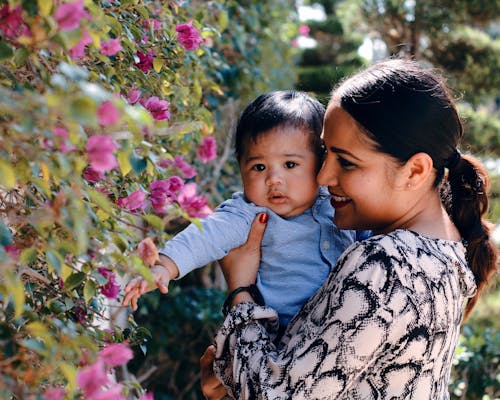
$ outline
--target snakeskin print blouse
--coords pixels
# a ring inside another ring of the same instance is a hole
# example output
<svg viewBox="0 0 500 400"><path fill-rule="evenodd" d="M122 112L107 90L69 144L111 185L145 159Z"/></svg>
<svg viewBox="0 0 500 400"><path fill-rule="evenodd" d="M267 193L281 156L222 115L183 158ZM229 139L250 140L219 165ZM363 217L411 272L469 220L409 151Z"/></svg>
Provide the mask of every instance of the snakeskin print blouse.
<svg viewBox="0 0 500 400"><path fill-rule="evenodd" d="M465 246L459 242L428 238L411 231L397 230L389 234L376 236L362 242L354 243L341 257L325 283L292 320L282 338L274 344L278 327L276 311L247 302L234 306L215 337L217 351L214 369L231 396L237 399L415 399L421 400L449 399L448 382L453 357L457 344L465 299L473 295L476 289L473 275L465 262Z"/></svg>

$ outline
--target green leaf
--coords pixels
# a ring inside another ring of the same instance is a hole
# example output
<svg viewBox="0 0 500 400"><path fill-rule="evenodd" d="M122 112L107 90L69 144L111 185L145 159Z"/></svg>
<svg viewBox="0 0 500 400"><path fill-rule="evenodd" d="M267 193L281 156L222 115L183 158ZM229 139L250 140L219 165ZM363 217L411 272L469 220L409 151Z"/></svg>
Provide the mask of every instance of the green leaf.
<svg viewBox="0 0 500 400"><path fill-rule="evenodd" d="M11 47L6 44L2 42L0 42L0 61L7 59L12 57L14 53Z"/></svg>
<svg viewBox="0 0 500 400"><path fill-rule="evenodd" d="M43 343L43 342L37 339L33 338L29 339L25 339L21 341L20 340L20 345L24 347L34 351L38 353L45 353L46 351L46 347Z"/></svg>
<svg viewBox="0 0 500 400"><path fill-rule="evenodd" d="M0 186L2 186L6 189L8 190L13 188L14 187L16 183L15 174L14 170L10 163L2 159L0 159Z"/></svg>
<svg viewBox="0 0 500 400"><path fill-rule="evenodd" d="M37 250L34 248L27 248L23 250L22 250L20 254L19 260L20 264L25 265L32 265L36 260L37 254Z"/></svg>
<svg viewBox="0 0 500 400"><path fill-rule="evenodd" d="M71 114L79 123L92 125L96 123L96 116L97 108L95 104L88 98L82 97L74 100L71 104Z"/></svg>
<svg viewBox="0 0 500 400"><path fill-rule="evenodd" d="M106 213L110 215L114 215L114 210L108 198L103 194L97 191L92 189L88 189L87 192L89 197L92 202L98 206Z"/></svg>
<svg viewBox="0 0 500 400"><path fill-rule="evenodd" d="M163 231L164 226L164 222L161 218L157 216L152 214L147 214L149 215L144 215L143 218L146 222L154 228L159 231Z"/></svg>
<svg viewBox="0 0 500 400"><path fill-rule="evenodd" d="M228 14L226 10L222 10L219 15L219 19L218 20L219 24L220 32L223 32L228 27L229 17L228 19Z"/></svg>
<svg viewBox="0 0 500 400"><path fill-rule="evenodd" d="M51 272L56 272L57 276L61 276L62 272L62 266L64 263L64 261L61 255L56 251L52 249L48 249L46 252L46 257L50 273Z"/></svg>
<svg viewBox="0 0 500 400"><path fill-rule="evenodd" d="M131 162L130 164L130 159L131 149L127 149L122 151L118 151L117 155L117 159L123 176L126 176L132 169Z"/></svg>
<svg viewBox="0 0 500 400"><path fill-rule="evenodd" d="M8 227L6 226L1 222L0 223L0 245L4 246L12 244L13 241L11 233Z"/></svg>
<svg viewBox="0 0 500 400"><path fill-rule="evenodd" d="M96 296L97 291L97 287L96 283L92 280L88 280L85 284L83 294L84 294L84 298L87 303Z"/></svg>
<svg viewBox="0 0 500 400"><path fill-rule="evenodd" d="M86 278L86 274L82 272L78 272L71 274L68 278L64 283L64 289L69 291L80 285Z"/></svg>
<svg viewBox="0 0 500 400"><path fill-rule="evenodd" d="M131 152L129 159L131 165L134 172L138 174L142 172L146 169L147 165L147 161L146 158L138 156L135 152Z"/></svg>
<svg viewBox="0 0 500 400"><path fill-rule="evenodd" d="M10 294L13 303L14 309L14 316L17 320L17 318L21 317L24 309L25 299L25 291L24 286L22 282L19 277L9 270L5 272L5 285L8 289L8 294Z"/></svg>

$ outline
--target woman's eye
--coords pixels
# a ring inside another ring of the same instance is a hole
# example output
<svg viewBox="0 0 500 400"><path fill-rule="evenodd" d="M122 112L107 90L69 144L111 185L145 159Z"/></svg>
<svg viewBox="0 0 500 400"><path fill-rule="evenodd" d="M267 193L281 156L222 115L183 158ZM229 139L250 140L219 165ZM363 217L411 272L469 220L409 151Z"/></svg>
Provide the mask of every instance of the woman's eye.
<svg viewBox="0 0 500 400"><path fill-rule="evenodd" d="M289 168L293 168L298 165L297 164L297 163L292 161L288 161L285 163L285 167L291 169Z"/></svg>
<svg viewBox="0 0 500 400"><path fill-rule="evenodd" d="M266 167L262 164L256 164L252 166L252 170L259 171L263 171L265 168Z"/></svg>
<svg viewBox="0 0 500 400"><path fill-rule="evenodd" d="M337 159L339 163L339 165L343 168L347 169L348 168L355 167L355 164L354 164L347 160L339 156L338 155Z"/></svg>

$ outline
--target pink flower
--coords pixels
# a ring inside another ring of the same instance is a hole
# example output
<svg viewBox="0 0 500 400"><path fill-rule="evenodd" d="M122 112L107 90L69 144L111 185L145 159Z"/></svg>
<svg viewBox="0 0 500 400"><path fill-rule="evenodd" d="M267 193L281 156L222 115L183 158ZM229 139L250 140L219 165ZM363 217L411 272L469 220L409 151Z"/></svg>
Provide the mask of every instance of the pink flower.
<svg viewBox="0 0 500 400"><path fill-rule="evenodd" d="M216 142L214 137L208 136L209 137L204 137L203 142L198 149L197 155L201 160L204 164L212 160L216 157Z"/></svg>
<svg viewBox="0 0 500 400"><path fill-rule="evenodd" d="M119 366L124 364L133 358L133 353L131 349L125 344L121 343L116 343L108 345L100 351L98 356L100 360L102 360L106 366L111 367Z"/></svg>
<svg viewBox="0 0 500 400"><path fill-rule="evenodd" d="M89 138L86 148L90 166L95 170L99 172L107 172L118 166L118 163L113 153L114 150L118 148L111 137L102 135L97 135Z"/></svg>
<svg viewBox="0 0 500 400"><path fill-rule="evenodd" d="M135 64L139 69L145 73L149 72L153 65L153 59L152 55L154 55L154 53L146 54L141 52L137 52L137 57L139 58L139 62L135 63Z"/></svg>
<svg viewBox="0 0 500 400"><path fill-rule="evenodd" d="M69 49L69 52L70 56L73 60L77 60L84 57L85 55L85 47L94 41L92 39L86 30L83 30L82 37L81 39L76 45Z"/></svg>
<svg viewBox="0 0 500 400"><path fill-rule="evenodd" d="M298 40L294 39L291 43L292 47L297 48L299 47L299 43Z"/></svg>
<svg viewBox="0 0 500 400"><path fill-rule="evenodd" d="M104 101L99 107L97 111L98 120L101 125L106 126L112 125L119 121L121 115L120 112L113 102L109 101Z"/></svg>
<svg viewBox="0 0 500 400"><path fill-rule="evenodd" d="M122 384L115 383L109 387L98 392L94 394L90 397L85 399L88 400L126 400L126 398L122 396L121 391L122 393Z"/></svg>
<svg viewBox="0 0 500 400"><path fill-rule="evenodd" d="M193 50L197 49L202 41L203 41L201 37L198 29L192 26L193 22L192 20L187 23L176 25L176 31L178 34L178 40L179 44L183 46L187 50Z"/></svg>
<svg viewBox="0 0 500 400"><path fill-rule="evenodd" d="M83 177L89 182L95 183L104 178L104 174L101 172L96 170L90 166L87 166L83 171Z"/></svg>
<svg viewBox="0 0 500 400"><path fill-rule="evenodd" d="M308 36L310 32L310 27L306 25L301 25L298 30L300 35L303 36Z"/></svg>
<svg viewBox="0 0 500 400"><path fill-rule="evenodd" d="M149 266L153 266L156 261L159 260L158 250L157 250L156 246L151 238L147 237L138 244L137 250L138 256L143 260L145 264Z"/></svg>
<svg viewBox="0 0 500 400"><path fill-rule="evenodd" d="M101 387L109 382L108 378L106 374L104 363L102 360L98 359L95 363L88 366L77 373L77 382L78 386L82 389L85 398L89 398L99 391Z"/></svg>
<svg viewBox="0 0 500 400"><path fill-rule="evenodd" d="M117 201L117 205L122 208L134 213L140 212L140 211L144 210L147 205L145 201L146 195L142 190L138 189L132 193L128 196L123 198L119 198Z"/></svg>
<svg viewBox="0 0 500 400"><path fill-rule="evenodd" d="M21 6L16 6L11 11L9 4L5 4L0 10L0 32L4 35L9 38L16 38L22 33L24 21L22 15L22 10Z"/></svg>
<svg viewBox="0 0 500 400"><path fill-rule="evenodd" d="M128 102L133 105L137 103L140 100L141 96L141 91L136 89L133 89L128 92L127 97Z"/></svg>
<svg viewBox="0 0 500 400"><path fill-rule="evenodd" d="M13 260L17 261L21 252L21 249L16 246L17 245L11 244L9 245L5 245L4 247L5 251Z"/></svg>
<svg viewBox="0 0 500 400"><path fill-rule="evenodd" d="M102 294L106 297L110 299L117 299L118 295L120 291L120 286L116 282L116 275L111 271L105 268L98 268L98 272L106 278L108 279L107 283L100 288Z"/></svg>
<svg viewBox="0 0 500 400"><path fill-rule="evenodd" d="M48 387L43 394L43 398L47 400L61 400L66 394L66 392L60 387Z"/></svg>
<svg viewBox="0 0 500 400"><path fill-rule="evenodd" d="M139 400L154 400L153 393L151 392L147 393L146 393L140 396Z"/></svg>
<svg viewBox="0 0 500 400"><path fill-rule="evenodd" d="M121 45L120 44L120 40L121 39L118 38L114 39L110 39L107 41L103 41L101 44L101 53L107 56L112 56L123 49Z"/></svg>
<svg viewBox="0 0 500 400"><path fill-rule="evenodd" d="M168 101L159 99L156 95L148 99L144 104L145 108L149 110L155 120L159 120L170 119L170 115L169 108L170 104Z"/></svg>
<svg viewBox="0 0 500 400"><path fill-rule="evenodd" d="M196 171L190 164L183 160L183 155L174 156L174 160L165 159L158 162L158 165L163 168L170 167L168 166L173 166L180 170L186 179L192 178L197 175Z"/></svg>
<svg viewBox="0 0 500 400"><path fill-rule="evenodd" d="M180 177L176 176L172 176L167 180L158 180L151 183L150 188L150 200L152 204L154 210L158 212L163 212L165 211L163 207L172 203L174 199L175 201L177 192L183 187L184 181Z"/></svg>
<svg viewBox="0 0 500 400"><path fill-rule="evenodd" d="M87 19L91 16L84 10L84 0L78 0L72 3L64 3L60 5L54 13L54 17L58 24L61 30L72 30L78 27L80 23L81 19Z"/></svg>
<svg viewBox="0 0 500 400"><path fill-rule="evenodd" d="M207 200L204 196L196 194L196 183L188 183L181 189L179 194L177 198L178 203L184 211L186 211L189 217L194 218L201 218L211 214L213 212L207 204Z"/></svg>
<svg viewBox="0 0 500 400"><path fill-rule="evenodd" d="M60 151L64 154L70 151L76 150L76 146L68 144L68 133L66 129L62 127L55 127L53 133L54 137L59 146Z"/></svg>

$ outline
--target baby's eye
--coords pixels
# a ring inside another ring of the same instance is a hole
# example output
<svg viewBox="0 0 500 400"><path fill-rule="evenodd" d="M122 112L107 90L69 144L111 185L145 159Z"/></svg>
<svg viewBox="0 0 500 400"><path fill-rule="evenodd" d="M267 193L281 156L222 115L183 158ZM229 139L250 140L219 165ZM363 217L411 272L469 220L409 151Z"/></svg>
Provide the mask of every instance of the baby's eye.
<svg viewBox="0 0 500 400"><path fill-rule="evenodd" d="M289 169L293 168L297 166L297 163L293 161L289 161L285 162L285 167Z"/></svg>
<svg viewBox="0 0 500 400"><path fill-rule="evenodd" d="M265 170L265 166L262 164L256 164L252 166L252 170L258 171L262 171Z"/></svg>
<svg viewBox="0 0 500 400"><path fill-rule="evenodd" d="M356 165L347 160L339 156L337 156L337 159L339 163L342 168L347 169L354 167Z"/></svg>

